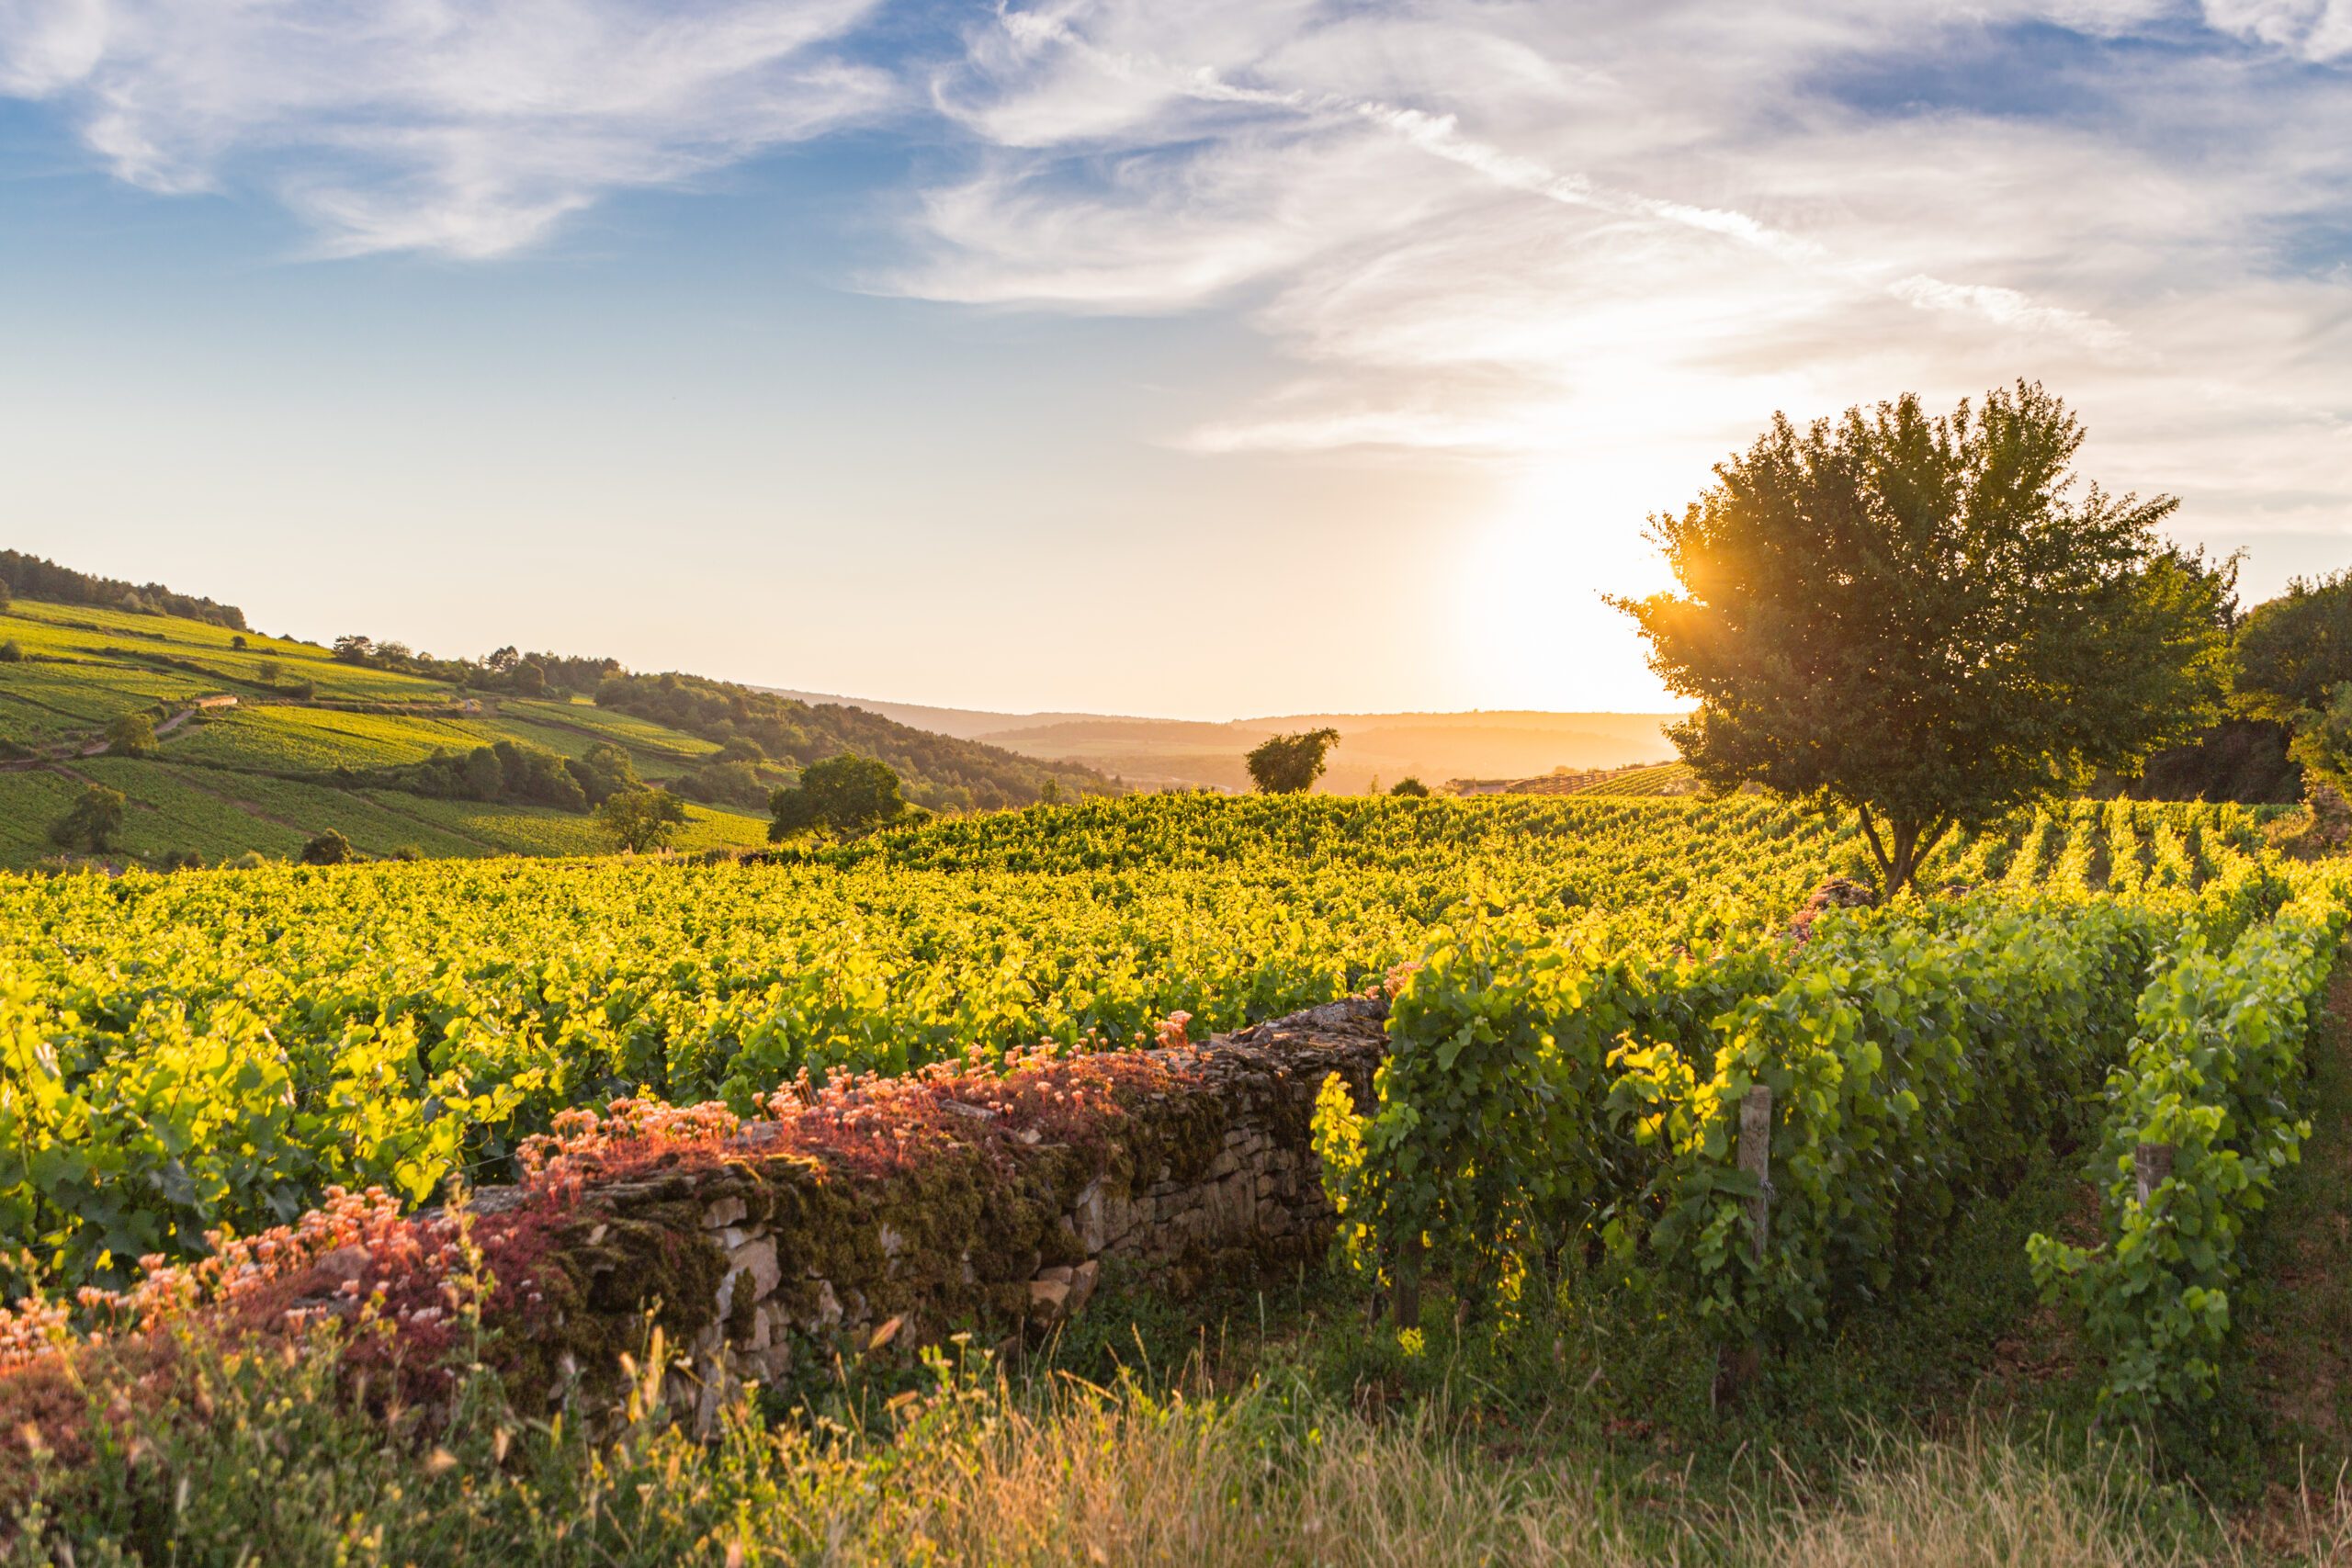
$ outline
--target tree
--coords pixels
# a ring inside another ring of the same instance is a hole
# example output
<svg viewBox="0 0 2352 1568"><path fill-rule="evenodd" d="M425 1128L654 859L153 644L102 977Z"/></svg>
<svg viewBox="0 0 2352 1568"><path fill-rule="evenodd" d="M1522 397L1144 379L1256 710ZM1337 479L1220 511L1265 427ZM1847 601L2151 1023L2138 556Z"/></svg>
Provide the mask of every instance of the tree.
<svg viewBox="0 0 2352 1568"><path fill-rule="evenodd" d="M601 827L616 848L640 853L667 845L688 818L683 799L662 789L635 788L611 795L596 811Z"/></svg>
<svg viewBox="0 0 2352 1568"><path fill-rule="evenodd" d="M26 658L25 649L20 642L12 638L0 643L0 662L23 662Z"/></svg>
<svg viewBox="0 0 2352 1568"><path fill-rule="evenodd" d="M363 635L348 634L336 638L332 649L333 658L339 661L365 665L373 658L375 650L372 639Z"/></svg>
<svg viewBox="0 0 2352 1568"><path fill-rule="evenodd" d="M2298 578L2290 581L2285 594L2257 605L2245 615L2238 627L2237 706L2254 716L2295 722L2331 705L2336 686L2352 679L2352 570L2313 581Z"/></svg>
<svg viewBox="0 0 2352 1568"><path fill-rule="evenodd" d="M108 724L106 733L109 749L115 754L130 757L145 757L156 751L158 742L153 719L145 712L121 715Z"/></svg>
<svg viewBox="0 0 2352 1568"><path fill-rule="evenodd" d="M314 836L303 845L299 856L301 864L322 866L344 864L353 858L352 847L345 835L334 829L328 829Z"/></svg>
<svg viewBox="0 0 2352 1568"><path fill-rule="evenodd" d="M1273 736L1246 754L1247 768L1260 791L1270 794L1306 793L1325 770L1327 753L1340 739L1337 729L1327 728L1306 732Z"/></svg>
<svg viewBox="0 0 2352 1568"><path fill-rule="evenodd" d="M537 697L544 694L547 689L545 671L539 664L526 660L516 665L513 673L515 692L526 697Z"/></svg>
<svg viewBox="0 0 2352 1568"><path fill-rule="evenodd" d="M812 763L802 772L798 784L775 789L769 801L773 818L768 835L773 842L808 830L829 830L843 837L854 837L905 818L918 810L903 798L898 775L881 761L844 753Z"/></svg>
<svg viewBox="0 0 2352 1568"><path fill-rule="evenodd" d="M1704 785L1721 789L1753 781L1833 810L1854 809L1890 895L1905 886L1948 831L1981 828L2098 768L2129 774L2154 750L2191 735L2214 714L2224 682L2236 560L2215 563L2161 546L2154 531L2177 502L2073 489L2082 427L2056 397L2023 382L1932 419L1914 395L1798 431L1781 415L1748 452L1717 466L1715 485L1682 513L1653 517L1653 533L1683 592L1617 603L1649 638L1651 667L1698 711L1668 732Z"/></svg>
<svg viewBox="0 0 2352 1568"><path fill-rule="evenodd" d="M1388 792L1391 796L1398 797L1429 798L1431 791L1416 777L1408 776L1398 781Z"/></svg>
<svg viewBox="0 0 2352 1568"><path fill-rule="evenodd" d="M63 849L80 848L99 855L108 852L124 823L127 799L121 792L97 785L87 786L66 813L53 823L49 832L51 841Z"/></svg>

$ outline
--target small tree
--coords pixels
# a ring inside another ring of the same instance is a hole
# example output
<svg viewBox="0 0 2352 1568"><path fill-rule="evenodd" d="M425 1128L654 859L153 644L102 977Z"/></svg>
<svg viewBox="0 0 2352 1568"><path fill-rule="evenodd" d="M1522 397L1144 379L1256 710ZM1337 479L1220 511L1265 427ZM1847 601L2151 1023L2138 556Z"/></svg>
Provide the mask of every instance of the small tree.
<svg viewBox="0 0 2352 1568"><path fill-rule="evenodd" d="M537 697L543 695L548 688L543 668L536 662L526 660L516 666L513 674L514 688L519 694L527 697Z"/></svg>
<svg viewBox="0 0 2352 1568"><path fill-rule="evenodd" d="M97 785L88 785L65 814L52 824L49 833L52 842L64 849L83 849L92 853L103 854L111 848L123 825L126 813L126 798L121 792Z"/></svg>
<svg viewBox="0 0 2352 1568"><path fill-rule="evenodd" d="M327 829L305 842L300 853L300 860L304 864L321 866L335 865L345 863L353 858L352 847L345 835L334 829Z"/></svg>
<svg viewBox="0 0 2352 1568"><path fill-rule="evenodd" d="M1306 793L1325 771L1328 751L1340 739L1336 728L1326 728L1302 733L1275 735L1247 753L1246 765L1260 792L1270 794Z"/></svg>
<svg viewBox="0 0 2352 1568"><path fill-rule="evenodd" d="M854 837L903 819L918 810L904 799L899 776L886 764L877 760L844 753L812 763L803 771L798 784L776 789L769 799L773 818L768 836L774 842L805 831L828 830L842 837Z"/></svg>
<svg viewBox="0 0 2352 1568"><path fill-rule="evenodd" d="M2178 503L2072 489L2082 428L2058 399L2025 383L1931 419L1914 396L1798 431L1781 415L1747 453L1717 466L1715 486L1683 512L1651 520L1682 592L1620 604L1650 641L1652 669L1699 709L1669 733L1702 784L1721 789L1752 781L1833 809L1854 809L1889 894L1900 890L1948 831L1983 827L2097 769L2130 773L2154 750L2191 734L2215 712L2224 680L2235 568L2164 547L2154 529Z"/></svg>
<svg viewBox="0 0 2352 1568"><path fill-rule="evenodd" d="M665 790L650 788L623 790L609 796L595 812L604 831L616 849L645 853L668 844L688 818L684 800Z"/></svg>
<svg viewBox="0 0 2352 1568"><path fill-rule="evenodd" d="M12 663L25 661L26 653L21 642L12 638L0 642L0 662Z"/></svg>
<svg viewBox="0 0 2352 1568"><path fill-rule="evenodd" d="M1408 776L1398 781L1388 792L1392 797L1429 798L1431 791L1416 777Z"/></svg>
<svg viewBox="0 0 2352 1568"><path fill-rule="evenodd" d="M115 754L130 757L145 757L156 751L158 743L153 718L145 713L132 713L120 716L109 723L106 732L109 749Z"/></svg>
<svg viewBox="0 0 2352 1568"><path fill-rule="evenodd" d="M248 642L246 637L241 634L232 636L230 641L230 647L234 650L243 651L248 649Z"/></svg>

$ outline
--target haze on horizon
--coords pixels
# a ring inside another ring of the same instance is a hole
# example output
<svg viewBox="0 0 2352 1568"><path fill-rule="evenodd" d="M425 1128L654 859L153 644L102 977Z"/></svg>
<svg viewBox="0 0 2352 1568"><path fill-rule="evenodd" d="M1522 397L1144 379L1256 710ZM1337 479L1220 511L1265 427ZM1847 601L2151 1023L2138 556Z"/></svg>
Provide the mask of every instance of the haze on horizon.
<svg viewBox="0 0 2352 1568"><path fill-rule="evenodd" d="M2352 461L2352 0L1699 6L1064 0L983 8L871 0L416 0L217 8L189 0L0 0L0 545L242 604L261 627L323 639L354 630L452 655L514 642L780 686L965 707L1191 716L1484 708L1654 711L1670 705L1601 593L1657 586L1644 514L1681 505L1780 409L1802 420L1915 389L1939 405L2023 375L2059 391L2091 428L2082 468L2110 488L2179 493L2178 537L2246 554L2245 599L2347 561Z"/></svg>

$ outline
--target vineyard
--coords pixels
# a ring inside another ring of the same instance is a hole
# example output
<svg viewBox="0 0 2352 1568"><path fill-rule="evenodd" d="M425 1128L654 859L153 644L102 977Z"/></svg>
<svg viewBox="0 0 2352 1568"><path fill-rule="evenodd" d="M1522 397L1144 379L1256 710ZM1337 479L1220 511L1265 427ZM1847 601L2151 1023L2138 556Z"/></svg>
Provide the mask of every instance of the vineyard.
<svg viewBox="0 0 2352 1568"><path fill-rule="evenodd" d="M935 820L833 847L732 858L514 860L12 880L0 885L0 1225L46 1289L129 1282L141 1257L199 1258L209 1232L250 1235L310 1211L334 1188L385 1187L405 1206L432 1202L448 1183L511 1180L524 1141L618 1097L752 1111L788 1079L1040 1059L1216 1032L1369 989L1392 997L1376 1104L1327 1091L1315 1128L1324 1182L1341 1206L1341 1268L1417 1347L1425 1290L1497 1330L1569 1298L1667 1314L1729 1368L1838 1340L1860 1315L1925 1290L1971 1215L2058 1161L2097 1191L2097 1221L2009 1245L2086 1352L2099 1407L2136 1418L2214 1399L2262 1213L2309 1136L2304 1042L2352 900L2341 874L2269 852L2263 811L2230 807L2075 802L1947 846L1920 879L1932 894L1880 910L1808 896L1867 868L1855 834L1784 802L1502 796L1471 800L1167 795Z"/></svg>

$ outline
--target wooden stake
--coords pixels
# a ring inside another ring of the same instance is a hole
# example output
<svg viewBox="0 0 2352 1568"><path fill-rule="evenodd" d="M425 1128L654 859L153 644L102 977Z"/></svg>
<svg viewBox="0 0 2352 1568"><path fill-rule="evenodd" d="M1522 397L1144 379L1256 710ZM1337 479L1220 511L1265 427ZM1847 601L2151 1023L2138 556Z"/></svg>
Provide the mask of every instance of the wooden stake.
<svg viewBox="0 0 2352 1568"><path fill-rule="evenodd" d="M2133 1168L2137 1199L2143 1208L2147 1205L2153 1193L2171 1174L2176 1148L2168 1144L2143 1144L2134 1145Z"/></svg>
<svg viewBox="0 0 2352 1568"><path fill-rule="evenodd" d="M1772 1096L1770 1089L1759 1084L1747 1090L1741 1102L1736 1156L1739 1168L1755 1179L1758 1195L1746 1201L1752 1260L1760 1265L1765 1258L1769 1232L1770 1148L1772 1123ZM1720 1357L1713 1392L1713 1404L1721 1407L1737 1404L1760 1375L1761 1345L1753 1339L1744 1347L1727 1348Z"/></svg>
<svg viewBox="0 0 2352 1568"><path fill-rule="evenodd" d="M1769 1088L1758 1084L1747 1090L1741 1103L1737 1158L1740 1170L1754 1177L1759 1191L1746 1201L1749 1222L1752 1258L1760 1264L1765 1257L1769 1226L1770 1146L1772 1125L1772 1093Z"/></svg>

